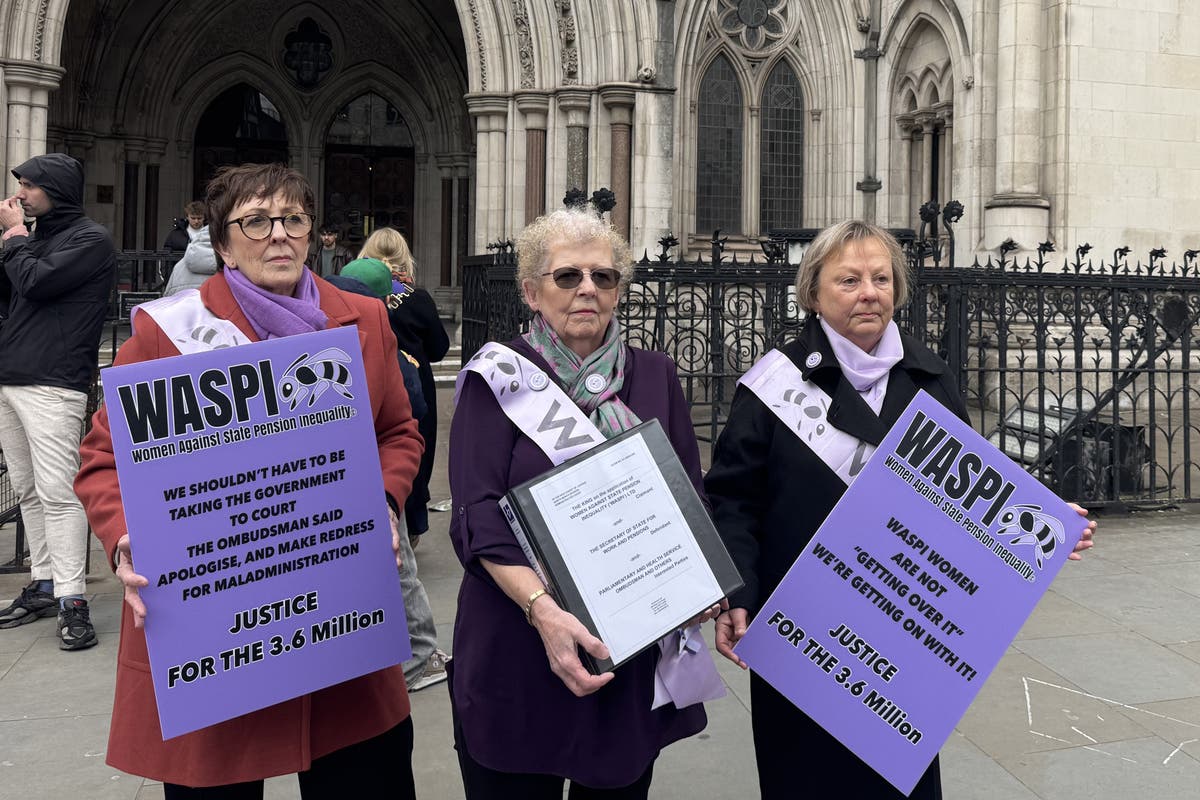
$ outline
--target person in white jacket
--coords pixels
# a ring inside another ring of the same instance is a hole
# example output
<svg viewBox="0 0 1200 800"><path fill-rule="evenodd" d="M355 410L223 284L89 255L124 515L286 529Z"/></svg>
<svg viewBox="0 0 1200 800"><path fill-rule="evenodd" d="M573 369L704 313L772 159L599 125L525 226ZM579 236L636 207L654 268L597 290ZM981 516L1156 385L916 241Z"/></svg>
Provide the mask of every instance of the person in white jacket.
<svg viewBox="0 0 1200 800"><path fill-rule="evenodd" d="M210 276L216 273L218 263L210 239L209 227L205 225L197 232L195 237L188 245L183 256L175 265L164 290L163 296L169 296L189 288L197 288Z"/></svg>

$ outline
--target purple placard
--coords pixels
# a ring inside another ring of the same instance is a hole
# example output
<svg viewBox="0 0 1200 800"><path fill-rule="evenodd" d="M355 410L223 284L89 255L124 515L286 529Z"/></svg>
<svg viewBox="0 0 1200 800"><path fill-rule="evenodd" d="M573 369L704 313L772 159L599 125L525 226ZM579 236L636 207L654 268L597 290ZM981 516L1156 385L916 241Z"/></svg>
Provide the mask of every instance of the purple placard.
<svg viewBox="0 0 1200 800"><path fill-rule="evenodd" d="M1068 505L923 391L910 404L753 621L735 652L754 670L901 791L909 794L954 728L1081 536L1085 523Z"/></svg>
<svg viewBox="0 0 1200 800"><path fill-rule="evenodd" d="M240 346L104 369L103 384L135 568L151 582L140 592L147 608L146 634L163 738L167 739L399 663L411 656L357 328L345 327Z"/></svg>

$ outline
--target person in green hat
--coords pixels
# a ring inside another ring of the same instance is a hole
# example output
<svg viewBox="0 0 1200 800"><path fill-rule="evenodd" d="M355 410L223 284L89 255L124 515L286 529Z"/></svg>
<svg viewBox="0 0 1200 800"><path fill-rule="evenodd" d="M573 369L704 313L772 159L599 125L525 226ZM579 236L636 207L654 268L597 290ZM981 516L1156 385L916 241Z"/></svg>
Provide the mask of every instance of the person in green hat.
<svg viewBox="0 0 1200 800"><path fill-rule="evenodd" d="M344 276L354 278L368 287L376 297L383 298L387 297L392 291L392 280L390 270L384 262L375 258L358 258L344 265L340 274Z"/></svg>
<svg viewBox="0 0 1200 800"><path fill-rule="evenodd" d="M414 692L445 681L448 675L444 665L453 658L438 647L436 627L426 591L417 574L417 563L411 540L406 531L402 531L400 579L413 655L402 665L408 690ZM382 260L367 257L357 259L346 264L339 275L328 280L343 291L356 291L355 281L383 301L392 293L392 272ZM428 401L424 397L414 359L401 349L397 351L413 408L428 407ZM406 519L401 519L401 525L406 527ZM419 418L425 415L413 413Z"/></svg>

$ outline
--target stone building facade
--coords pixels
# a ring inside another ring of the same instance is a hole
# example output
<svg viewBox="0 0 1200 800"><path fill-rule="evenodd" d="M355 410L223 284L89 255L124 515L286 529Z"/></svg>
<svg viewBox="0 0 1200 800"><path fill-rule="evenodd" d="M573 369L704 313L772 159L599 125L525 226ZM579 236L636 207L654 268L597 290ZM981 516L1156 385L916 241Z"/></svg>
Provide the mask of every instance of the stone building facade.
<svg viewBox="0 0 1200 800"><path fill-rule="evenodd" d="M347 0L280 5L270 0L9 0L0 6L0 147L7 171L33 153L62 149L85 161L88 213L110 226L124 249L154 248L215 166L237 160L285 159L314 181L321 218L334 222L352 243L386 223L408 232L428 286L454 288L462 259L515 232L571 189L612 188L619 200L612 219L640 253L670 231L696 252L718 227L733 248L751 250L773 229L816 228L849 216L864 216L890 227L916 227L920 203L958 199L966 206L957 241L960 260L1011 238L1028 250L1049 239L1063 250L1087 241L1103 253L1126 244L1136 254L1160 246L1175 254L1200 245L1200 5L1193 0L453 0Z"/></svg>

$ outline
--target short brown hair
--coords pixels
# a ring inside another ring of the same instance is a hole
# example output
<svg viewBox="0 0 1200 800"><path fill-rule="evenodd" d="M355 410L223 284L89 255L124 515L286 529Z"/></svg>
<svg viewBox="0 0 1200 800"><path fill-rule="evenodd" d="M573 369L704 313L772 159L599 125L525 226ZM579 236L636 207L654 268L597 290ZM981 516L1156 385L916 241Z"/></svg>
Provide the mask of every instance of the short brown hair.
<svg viewBox="0 0 1200 800"><path fill-rule="evenodd" d="M206 207L203 201L195 200L186 204L184 208L184 212L186 216L204 216L206 212Z"/></svg>
<svg viewBox="0 0 1200 800"><path fill-rule="evenodd" d="M210 238L215 251L228 249L229 239L227 217L236 206L250 199L266 199L280 193L290 200L299 203L308 214L315 211L315 194L309 182L300 172L280 163L269 164L247 164L221 167L207 185L206 196L207 218L210 228ZM315 241L314 233L310 231L309 242Z"/></svg>
<svg viewBox="0 0 1200 800"><path fill-rule="evenodd" d="M870 239L876 240L884 247L890 258L893 271L893 302L895 307L903 306L907 302L909 289L908 261L898 241L886 230L874 224L860 220L848 220L826 228L818 234L804 254L795 281L796 299L801 308L807 312L812 312L816 301L820 271L826 262L840 254L846 246Z"/></svg>

